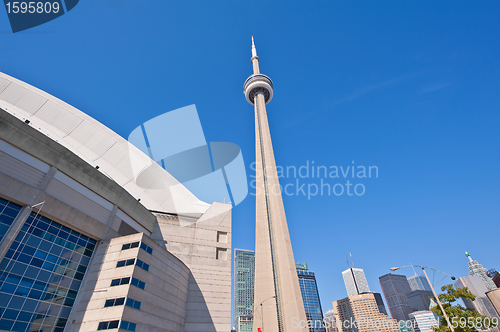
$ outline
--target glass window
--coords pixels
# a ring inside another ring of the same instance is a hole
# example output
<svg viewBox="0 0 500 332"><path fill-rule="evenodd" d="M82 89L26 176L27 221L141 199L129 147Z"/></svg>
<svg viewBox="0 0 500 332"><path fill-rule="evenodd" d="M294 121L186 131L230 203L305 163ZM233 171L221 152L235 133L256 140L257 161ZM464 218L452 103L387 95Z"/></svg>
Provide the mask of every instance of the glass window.
<svg viewBox="0 0 500 332"><path fill-rule="evenodd" d="M118 328L119 322L118 320L113 320L115 321L110 321L100 322L98 325L97 331L98 330L105 330L114 329Z"/></svg>
<svg viewBox="0 0 500 332"><path fill-rule="evenodd" d="M120 325L120 329L125 329L123 330L131 331L135 332L137 324L135 323L130 322L122 320Z"/></svg>
<svg viewBox="0 0 500 332"><path fill-rule="evenodd" d="M135 263L135 259L127 259L129 260L125 260L119 261L117 262L117 266L116 266L117 268L120 267L133 265Z"/></svg>
<svg viewBox="0 0 500 332"><path fill-rule="evenodd" d="M111 321L110 320L109 325L108 329L111 329L118 328L119 324L119 321L117 320L113 321Z"/></svg>
<svg viewBox="0 0 500 332"><path fill-rule="evenodd" d="M111 299L106 300L105 303L104 307L108 307L115 306L123 305L125 301L125 300L124 296L123 298Z"/></svg>
<svg viewBox="0 0 500 332"><path fill-rule="evenodd" d="M126 278L117 279L113 279L111 282L111 286L115 286L129 284L130 278L131 277L124 277Z"/></svg>
<svg viewBox="0 0 500 332"><path fill-rule="evenodd" d="M139 247L147 252L147 253L152 254L153 250L153 249L144 243L138 241L136 242L125 244L122 246L122 250L125 250Z"/></svg>
<svg viewBox="0 0 500 332"><path fill-rule="evenodd" d="M137 258L136 265L143 269L147 271L149 271L149 265L142 261L138 259Z"/></svg>
<svg viewBox="0 0 500 332"><path fill-rule="evenodd" d="M146 243L141 242L140 247L147 252L147 253L152 254L153 250L152 248L145 244Z"/></svg>
<svg viewBox="0 0 500 332"><path fill-rule="evenodd" d="M136 300L130 299L132 298L127 298L125 304L130 307L140 310L141 306L141 302L140 302Z"/></svg>
<svg viewBox="0 0 500 332"><path fill-rule="evenodd" d="M80 282L84 276L85 268L75 271L83 263L79 260L82 256L75 251L73 247L68 245L70 236L83 241L85 246L90 245L84 250L89 250L87 260L83 266L87 265L93 252L96 241L73 231L47 218L31 213L9 249L5 257L0 263L0 276L5 276L0 282L0 304L18 312L17 317L10 318L2 317L0 324L0 330L22 331L31 330L63 331L65 324L75 300ZM2 201L0 198L0 217L6 208L2 206ZM67 287L76 283L77 287ZM13 211L14 207L9 205L9 209ZM40 312L35 314L37 307ZM11 215L15 212L7 211Z"/></svg>
<svg viewBox="0 0 500 332"><path fill-rule="evenodd" d="M122 246L122 250L132 249L133 248L137 248L139 246L139 242L136 242L132 243L125 244Z"/></svg>
<svg viewBox="0 0 500 332"><path fill-rule="evenodd" d="M144 290L145 288L145 284L144 282L133 277L132 278L131 284L135 286Z"/></svg>

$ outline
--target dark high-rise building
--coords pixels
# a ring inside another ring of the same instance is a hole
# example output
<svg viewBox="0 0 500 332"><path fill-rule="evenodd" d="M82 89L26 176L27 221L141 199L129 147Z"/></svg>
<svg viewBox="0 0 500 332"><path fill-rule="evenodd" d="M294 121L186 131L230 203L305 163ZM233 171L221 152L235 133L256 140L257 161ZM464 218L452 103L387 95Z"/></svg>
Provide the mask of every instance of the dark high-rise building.
<svg viewBox="0 0 500 332"><path fill-rule="evenodd" d="M297 271L299 282L301 292L307 319L308 321L312 321L314 327L310 328L310 332L327 332L323 324L322 325L323 316L317 285L314 272L308 270L308 266L306 262L302 264L296 264Z"/></svg>
<svg viewBox="0 0 500 332"><path fill-rule="evenodd" d="M373 293L374 295L377 306L380 312L381 313L387 315L388 315L387 311L386 311L384 303L382 297L380 293Z"/></svg>
<svg viewBox="0 0 500 332"><path fill-rule="evenodd" d="M488 276L492 278L492 280L497 287L500 287L500 273L495 269L491 269L489 270L488 271Z"/></svg>
<svg viewBox="0 0 500 332"><path fill-rule="evenodd" d="M496 286L499 287L500 287L500 274L498 271L493 277L492 279Z"/></svg>
<svg viewBox="0 0 500 332"><path fill-rule="evenodd" d="M430 299L434 296L432 292L433 291L421 290L415 290L406 294L408 301L408 302L413 311L428 311L429 309L430 303Z"/></svg>
<svg viewBox="0 0 500 332"><path fill-rule="evenodd" d="M253 327L254 285L255 259L255 252L253 251L240 249L234 249L234 297L233 301L234 307L234 327L237 332L251 332Z"/></svg>
<svg viewBox="0 0 500 332"><path fill-rule="evenodd" d="M411 289L405 276L390 273L379 277L379 280L385 299L392 317L399 321L409 319L409 313L413 311L408 301L407 294L411 292Z"/></svg>

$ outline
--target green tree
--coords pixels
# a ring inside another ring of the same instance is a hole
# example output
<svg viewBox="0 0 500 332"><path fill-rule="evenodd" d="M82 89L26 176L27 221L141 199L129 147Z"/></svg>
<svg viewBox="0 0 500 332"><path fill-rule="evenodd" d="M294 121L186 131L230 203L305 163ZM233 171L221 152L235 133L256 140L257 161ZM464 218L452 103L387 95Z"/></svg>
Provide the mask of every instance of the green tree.
<svg viewBox="0 0 500 332"><path fill-rule="evenodd" d="M479 330L491 330L487 326L485 329L484 325L489 325L491 327L497 325L492 323L490 318L484 319L487 318L476 311L472 309L467 309L459 304L453 304L460 298L468 299L474 301L475 297L467 288L455 289L452 284L441 287L441 290L445 293L437 295L438 296L449 319L453 326L455 332L475 332ZM441 316L439 327L433 327L434 331L441 332L452 332L439 306L436 306L431 309L434 314Z"/></svg>

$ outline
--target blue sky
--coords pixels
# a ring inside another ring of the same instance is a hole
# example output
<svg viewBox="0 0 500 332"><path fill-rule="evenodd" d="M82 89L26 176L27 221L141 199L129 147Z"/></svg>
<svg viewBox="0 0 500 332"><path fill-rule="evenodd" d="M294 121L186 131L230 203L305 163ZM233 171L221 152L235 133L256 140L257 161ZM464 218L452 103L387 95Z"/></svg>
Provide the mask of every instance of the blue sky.
<svg viewBox="0 0 500 332"><path fill-rule="evenodd" d="M500 27L498 2L404 1L363 2L355 1L277 1L261 3L237 1L159 1L102 0L81 2L71 11L52 22L12 35L5 10L0 9L0 71L29 83L60 98L100 121L124 137L140 124L162 113L196 103L207 141L234 142L241 147L248 174L255 158L253 108L246 101L242 92L243 81L251 74L250 36L255 36L261 70L275 81L274 100L267 106L277 165L301 167L307 163L328 166L378 166L379 178L349 180L365 185L365 195L318 195L308 200L304 195L285 196L284 201L296 261L308 261L310 269L316 272L323 309L331 309L331 302L347 296L340 272L347 267L344 256L352 253L356 267L364 268L372 291L380 291L378 277L389 272L390 267L412 263L433 267L456 276L468 274L465 250L486 267L500 269L496 254L500 208L500 130ZM235 248L254 249L255 199L250 194L233 212L233 244ZM330 184L345 183L346 179L324 179ZM283 178L282 185L296 183L296 178ZM298 179L306 184L319 183L317 179ZM412 275L411 269L400 271Z"/></svg>

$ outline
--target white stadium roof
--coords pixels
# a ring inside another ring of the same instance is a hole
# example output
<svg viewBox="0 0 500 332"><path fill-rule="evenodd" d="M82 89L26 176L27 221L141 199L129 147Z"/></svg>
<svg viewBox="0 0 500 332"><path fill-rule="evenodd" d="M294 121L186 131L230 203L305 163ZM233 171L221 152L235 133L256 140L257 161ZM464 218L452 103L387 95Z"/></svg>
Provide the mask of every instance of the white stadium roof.
<svg viewBox="0 0 500 332"><path fill-rule="evenodd" d="M127 190L130 194L141 202L147 209L151 210L184 215L199 216L205 212L210 205L200 200L148 156L110 129L84 113L59 99L32 86L0 72L0 106L22 121L29 120L29 125L36 129L68 149L92 166L99 166L98 170ZM144 176L141 177L141 187L136 182L137 177L144 169L148 169L149 184L144 185Z"/></svg>

